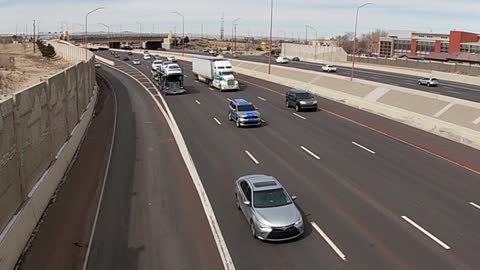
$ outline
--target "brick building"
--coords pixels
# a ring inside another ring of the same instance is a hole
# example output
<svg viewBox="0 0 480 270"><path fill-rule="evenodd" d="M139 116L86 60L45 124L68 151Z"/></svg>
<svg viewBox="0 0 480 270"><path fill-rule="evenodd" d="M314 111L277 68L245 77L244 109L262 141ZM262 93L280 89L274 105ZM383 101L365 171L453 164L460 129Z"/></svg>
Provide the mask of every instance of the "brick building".
<svg viewBox="0 0 480 270"><path fill-rule="evenodd" d="M433 53L438 54L473 53L477 54L480 53L480 36L479 34L460 31L452 31L448 34L429 33L406 31L390 31L388 37L384 37L380 38L378 50L378 55L381 57L404 56L413 57L424 57Z"/></svg>

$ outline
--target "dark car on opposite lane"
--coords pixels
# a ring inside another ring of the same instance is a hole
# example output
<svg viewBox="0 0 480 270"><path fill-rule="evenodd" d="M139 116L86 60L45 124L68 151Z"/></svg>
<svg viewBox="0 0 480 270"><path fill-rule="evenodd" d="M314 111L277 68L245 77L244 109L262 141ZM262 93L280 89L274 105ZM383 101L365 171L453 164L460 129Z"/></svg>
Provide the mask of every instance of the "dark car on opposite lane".
<svg viewBox="0 0 480 270"><path fill-rule="evenodd" d="M303 110L307 110L307 109L316 111L318 107L317 105L317 101L314 96L310 93L304 90L294 89L290 89L286 94L286 106L287 108L294 107L297 112Z"/></svg>

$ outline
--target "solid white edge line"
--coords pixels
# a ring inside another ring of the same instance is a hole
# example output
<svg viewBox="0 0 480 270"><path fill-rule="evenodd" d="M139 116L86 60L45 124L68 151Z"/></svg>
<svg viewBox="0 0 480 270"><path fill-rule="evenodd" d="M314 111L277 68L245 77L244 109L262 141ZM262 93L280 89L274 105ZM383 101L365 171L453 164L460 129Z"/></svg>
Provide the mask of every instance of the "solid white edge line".
<svg viewBox="0 0 480 270"><path fill-rule="evenodd" d="M311 222L311 224L315 229L330 246L337 254L343 261L346 261L346 256L325 233L321 229L315 222Z"/></svg>
<svg viewBox="0 0 480 270"><path fill-rule="evenodd" d="M201 103L197 100L195 100L196 103L200 105Z"/></svg>
<svg viewBox="0 0 480 270"><path fill-rule="evenodd" d="M258 165L259 163L258 161L249 151L245 150L245 152L250 158L250 160L251 158L253 162Z"/></svg>
<svg viewBox="0 0 480 270"><path fill-rule="evenodd" d="M268 101L264 98L259 96L257 98L263 101Z"/></svg>
<svg viewBox="0 0 480 270"><path fill-rule="evenodd" d="M353 144L358 147L366 151L372 153L370 154L375 154L375 152L364 146L357 143L353 141L352 140L352 144Z"/></svg>
<svg viewBox="0 0 480 270"><path fill-rule="evenodd" d="M480 210L480 205L477 204L473 202L468 203L473 206L474 207L475 207Z"/></svg>
<svg viewBox="0 0 480 270"><path fill-rule="evenodd" d="M447 250L451 248L433 235L429 232L419 225L417 224L406 216L402 216L403 219L422 232L437 243L438 244Z"/></svg>
<svg viewBox="0 0 480 270"><path fill-rule="evenodd" d="M89 256L91 249L96 229L97 222L103 198L104 190L105 188L111 161L112 154L115 141L115 137L117 121L117 97L112 85L107 81L112 91L114 97L115 105L115 115L114 119L112 136L108 159L106 169L105 167L105 172L102 186L96 211L87 248L83 265L82 270L86 270L88 266Z"/></svg>
<svg viewBox="0 0 480 270"><path fill-rule="evenodd" d="M217 122L218 125L221 125L221 123L218 119L214 117L213 119Z"/></svg>
<svg viewBox="0 0 480 270"><path fill-rule="evenodd" d="M294 113L292 114L304 120L306 120L306 118L296 113Z"/></svg>
<svg viewBox="0 0 480 270"><path fill-rule="evenodd" d="M302 151L303 150L318 160L320 160L320 157L319 156L315 154L311 151L305 147L303 146L301 146Z"/></svg>
<svg viewBox="0 0 480 270"><path fill-rule="evenodd" d="M210 202L199 175L179 128L163 96L159 96L165 107L165 111L158 100L153 95L139 80L122 70L110 66L110 68L118 71L126 75L134 80L150 95L165 118L173 134L180 152L190 174L203 206L206 217L208 221L221 258L225 270L235 270L235 267L222 233ZM142 74L155 88L157 93L160 93L157 86L144 74Z"/></svg>

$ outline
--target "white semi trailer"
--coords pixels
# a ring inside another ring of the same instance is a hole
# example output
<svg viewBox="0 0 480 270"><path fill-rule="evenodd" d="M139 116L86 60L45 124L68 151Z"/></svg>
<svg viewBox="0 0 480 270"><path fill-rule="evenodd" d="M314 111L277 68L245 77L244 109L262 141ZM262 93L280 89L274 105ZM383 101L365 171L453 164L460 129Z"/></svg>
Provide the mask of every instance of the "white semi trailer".
<svg viewBox="0 0 480 270"><path fill-rule="evenodd" d="M238 81L236 81L234 77L232 64L227 59L220 57L216 57L194 56L192 59L192 67L194 75L196 80L204 82L208 84L212 87L219 89L221 91L234 90L238 90L239 86Z"/></svg>

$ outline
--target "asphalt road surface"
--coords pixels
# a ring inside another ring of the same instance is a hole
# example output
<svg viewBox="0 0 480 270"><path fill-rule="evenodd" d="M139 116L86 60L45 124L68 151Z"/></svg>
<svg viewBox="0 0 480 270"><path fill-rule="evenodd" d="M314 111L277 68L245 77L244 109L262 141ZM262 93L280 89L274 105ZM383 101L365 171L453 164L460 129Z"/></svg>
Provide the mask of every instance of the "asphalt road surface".
<svg viewBox="0 0 480 270"><path fill-rule="evenodd" d="M99 74L111 83L117 97L118 110L115 140L111 162L88 264L88 270L123 269L127 270L144 269L221 269L222 265L214 240L197 193L166 121L155 106L154 102L142 87L132 79L117 71L110 70L105 67L97 70Z"/></svg>
<svg viewBox="0 0 480 270"><path fill-rule="evenodd" d="M457 82L440 80L439 86L435 87L429 87L416 84L419 77L396 73L379 71L357 68L355 68L355 78L367 80L385 84L403 87L421 91L453 97L476 102L480 102L480 86ZM272 64L277 65L321 72L322 63L316 63L300 61L301 62L290 61L286 64L277 64L272 57ZM254 56L240 55L237 59L241 60L264 63L268 63L268 57L264 56ZM351 68L347 67L337 66L337 75L347 77L351 77ZM206 53L185 52L187 53L209 55ZM230 58L231 56L226 53L223 57ZM175 50L175 52L180 52L182 51Z"/></svg>
<svg viewBox="0 0 480 270"><path fill-rule="evenodd" d="M295 113L284 106L286 87L244 76L240 76L241 90L237 92L220 92L193 80L190 63L182 63L186 75L185 82L186 94L165 97L179 126L208 195L236 269L478 269L480 265L478 254L480 247L480 193L479 170L459 166L450 161L382 134L326 111ZM235 207L233 189L234 182L239 176L258 173L273 175L294 195L299 196L296 202L304 215L307 231L301 238L285 243L268 243L253 239L250 235L247 221ZM125 162L112 167L112 173L127 184L130 178L133 185L143 179L155 178L166 184L152 191L151 198L176 192L169 183L184 179L182 166L170 169L166 178L156 168L148 175L121 173L134 163L133 156L143 161L167 158L163 148L156 148L152 151L139 151L150 142L158 147L140 122L153 122L152 130L160 132L162 119L138 88L120 75L112 73L119 88L127 88L135 111L136 124L126 124L137 139L135 144L125 142L117 148ZM228 99L243 98L253 102L259 109L265 122L261 128L237 128L227 118ZM150 245L161 245L166 241L188 243L183 235L154 233L140 224L135 231L139 248L147 241ZM456 149L458 156L480 157L479 151L460 147L455 143L421 132L414 139L441 142L441 148ZM184 229L192 246L208 233L205 225L200 228L187 226L178 208L163 210L175 212L178 219L177 226ZM101 234L109 235L123 221L104 216ZM171 253L181 252L185 260L197 260L191 246L181 245ZM129 200L129 193L117 194L110 207L115 208ZM162 259L170 259L153 253L143 254L143 260L160 263ZM116 246L113 242L104 247L105 253L97 252L98 262ZM139 70L149 75L151 61L142 60ZM144 204L131 203L130 212L144 211ZM196 201L184 201L186 197L172 199L188 208ZM398 128L392 136L408 132L410 128ZM135 173L146 171L151 166L143 165ZM141 219L142 215L130 215L130 220ZM244 151L249 151L259 164L255 163ZM356 114L367 116L364 112L356 110ZM122 241L108 236L110 241ZM108 52L100 52L104 56L109 57Z"/></svg>

